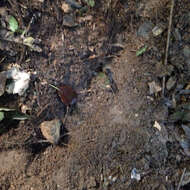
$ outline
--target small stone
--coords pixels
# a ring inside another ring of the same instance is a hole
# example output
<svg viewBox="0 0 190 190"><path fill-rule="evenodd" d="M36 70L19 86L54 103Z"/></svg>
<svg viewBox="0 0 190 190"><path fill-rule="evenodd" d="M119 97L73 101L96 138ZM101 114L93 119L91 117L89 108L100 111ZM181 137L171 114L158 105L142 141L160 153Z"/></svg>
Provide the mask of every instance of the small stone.
<svg viewBox="0 0 190 190"><path fill-rule="evenodd" d="M158 84L154 81L149 83L148 82L149 88L149 92L151 95L157 93L161 91L162 89L159 84Z"/></svg>
<svg viewBox="0 0 190 190"><path fill-rule="evenodd" d="M66 4L67 2L72 8L79 9L82 7L79 3L74 0L66 0Z"/></svg>
<svg viewBox="0 0 190 190"><path fill-rule="evenodd" d="M176 82L176 78L174 77L170 77L167 82L166 85L167 90L170 90L175 86Z"/></svg>
<svg viewBox="0 0 190 190"><path fill-rule="evenodd" d="M148 39L150 36L150 32L152 31L153 25L151 22L144 22L139 28L137 32L137 35L144 38Z"/></svg>
<svg viewBox="0 0 190 190"><path fill-rule="evenodd" d="M141 176L139 172L136 168L133 168L131 172L131 179L137 179L135 180L140 181L141 180Z"/></svg>
<svg viewBox="0 0 190 190"><path fill-rule="evenodd" d="M155 36L159 36L161 34L163 34L161 33L165 30L160 26L155 26L152 30L153 35Z"/></svg>
<svg viewBox="0 0 190 190"><path fill-rule="evenodd" d="M43 135L49 142L53 144L57 144L59 142L60 138L60 130L62 123L60 120L56 119L49 121L44 121L44 122L40 124L40 128Z"/></svg>
<svg viewBox="0 0 190 190"><path fill-rule="evenodd" d="M161 131L161 126L156 120L153 126L153 127L159 129L157 130Z"/></svg>
<svg viewBox="0 0 190 190"><path fill-rule="evenodd" d="M71 7L68 3L64 2L63 2L61 6L61 10L62 9L64 13L68 13L72 12L73 9Z"/></svg>
<svg viewBox="0 0 190 190"><path fill-rule="evenodd" d="M79 24L75 23L74 18L74 17L70 15L66 15L64 16L63 17L63 26L69 27L70 28L75 27Z"/></svg>

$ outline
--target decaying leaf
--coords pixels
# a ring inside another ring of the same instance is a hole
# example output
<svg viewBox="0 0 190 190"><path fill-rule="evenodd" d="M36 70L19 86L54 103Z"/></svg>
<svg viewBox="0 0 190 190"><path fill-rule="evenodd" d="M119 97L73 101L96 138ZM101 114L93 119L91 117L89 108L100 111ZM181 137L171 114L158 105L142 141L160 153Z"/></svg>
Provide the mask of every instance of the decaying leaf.
<svg viewBox="0 0 190 190"><path fill-rule="evenodd" d="M26 37L27 38L24 38L23 42L25 42L23 43L27 45L30 46L34 43L35 39L31 37Z"/></svg>

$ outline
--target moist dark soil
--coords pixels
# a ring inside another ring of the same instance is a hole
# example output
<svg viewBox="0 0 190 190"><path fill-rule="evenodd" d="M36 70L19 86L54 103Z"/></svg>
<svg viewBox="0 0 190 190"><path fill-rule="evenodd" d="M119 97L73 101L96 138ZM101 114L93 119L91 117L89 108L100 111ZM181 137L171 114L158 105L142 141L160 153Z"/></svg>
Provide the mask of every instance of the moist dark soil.
<svg viewBox="0 0 190 190"><path fill-rule="evenodd" d="M31 23L28 35L40 40L39 46L43 50L39 52L21 44L6 42L0 49L0 70L3 71L15 66L31 74L30 85L23 96L3 94L0 98L0 107L15 108L19 110L25 107L30 119L23 121L16 121L3 120L0 125L2 127L0 139L0 190L56 190L125 189L168 190L177 189L184 168L189 171L189 160L173 136L174 126L167 124L168 110L164 107L160 92L150 96L148 83L158 80L156 65L164 60L171 3L169 0L161 1L150 0L146 1L97 0L94 7L88 6L85 1L77 1L84 9L72 8L68 13L62 5L71 1L58 0L54 1L46 0L42 1L38 0L24 1L2 0L0 4L1 8L6 10L17 19L20 27L25 28ZM180 53L183 48L190 45L189 37L190 25L186 20L185 15L189 15L190 5L189 0L175 2L173 17L171 51L168 59L175 64L180 61L185 63L184 56ZM43 121L49 121L53 119L59 119L63 121L62 132L64 136L57 146L47 142L41 133L39 126ZM72 87L77 93L77 105L67 107L61 100L56 90L48 84L58 86L63 83ZM166 27L163 33L155 37L151 34L147 36L138 36L138 29L144 22L151 22L154 26L162 24ZM141 175L140 181L131 178L131 172L135 167ZM178 44L174 37L174 30L179 30L182 38ZM137 51L147 45L147 50L140 56L135 55ZM160 122L163 129L160 131L153 127L155 121ZM166 97L171 97L171 91L166 89ZM177 64L176 75L182 73Z"/></svg>

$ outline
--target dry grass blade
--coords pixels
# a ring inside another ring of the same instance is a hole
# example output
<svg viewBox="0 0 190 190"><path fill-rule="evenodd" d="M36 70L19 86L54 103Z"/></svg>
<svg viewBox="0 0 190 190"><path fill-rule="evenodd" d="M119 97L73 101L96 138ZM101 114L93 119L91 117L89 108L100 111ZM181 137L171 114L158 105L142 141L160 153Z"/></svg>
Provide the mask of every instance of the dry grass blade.
<svg viewBox="0 0 190 190"><path fill-rule="evenodd" d="M180 179L180 181L178 185L177 190L180 190L181 185L183 181L184 176L186 171L186 168L184 168L182 175Z"/></svg>
<svg viewBox="0 0 190 190"><path fill-rule="evenodd" d="M171 0L171 5L170 14L169 23L168 30L167 41L165 54L164 65L167 65L168 55L169 46L171 33L172 20L173 16L173 11L175 3L175 0ZM162 85L162 94L164 97L165 91L165 81L166 79L164 75Z"/></svg>

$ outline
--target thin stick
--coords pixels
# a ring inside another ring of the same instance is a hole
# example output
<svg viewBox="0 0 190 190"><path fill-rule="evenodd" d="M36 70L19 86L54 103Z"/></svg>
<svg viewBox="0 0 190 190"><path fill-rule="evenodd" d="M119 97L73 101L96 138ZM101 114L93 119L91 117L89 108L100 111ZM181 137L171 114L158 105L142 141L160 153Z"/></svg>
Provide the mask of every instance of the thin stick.
<svg viewBox="0 0 190 190"><path fill-rule="evenodd" d="M57 90L59 91L61 90L57 87L51 84L48 84L48 85Z"/></svg>
<svg viewBox="0 0 190 190"><path fill-rule="evenodd" d="M180 190L180 188L182 184L183 180L186 170L186 168L184 168L182 175L180 179L180 181L178 185L177 190Z"/></svg>
<svg viewBox="0 0 190 190"><path fill-rule="evenodd" d="M167 41L165 54L164 65L167 65L168 55L169 46L171 33L172 20L173 16L173 11L175 3L175 0L171 0L171 5L170 14L169 23L168 30ZM165 90L165 83L166 79L164 75L162 83L162 95L164 98Z"/></svg>
<svg viewBox="0 0 190 190"><path fill-rule="evenodd" d="M69 107L67 105L66 110L66 112L65 117L63 123L65 126L67 118L69 111Z"/></svg>

